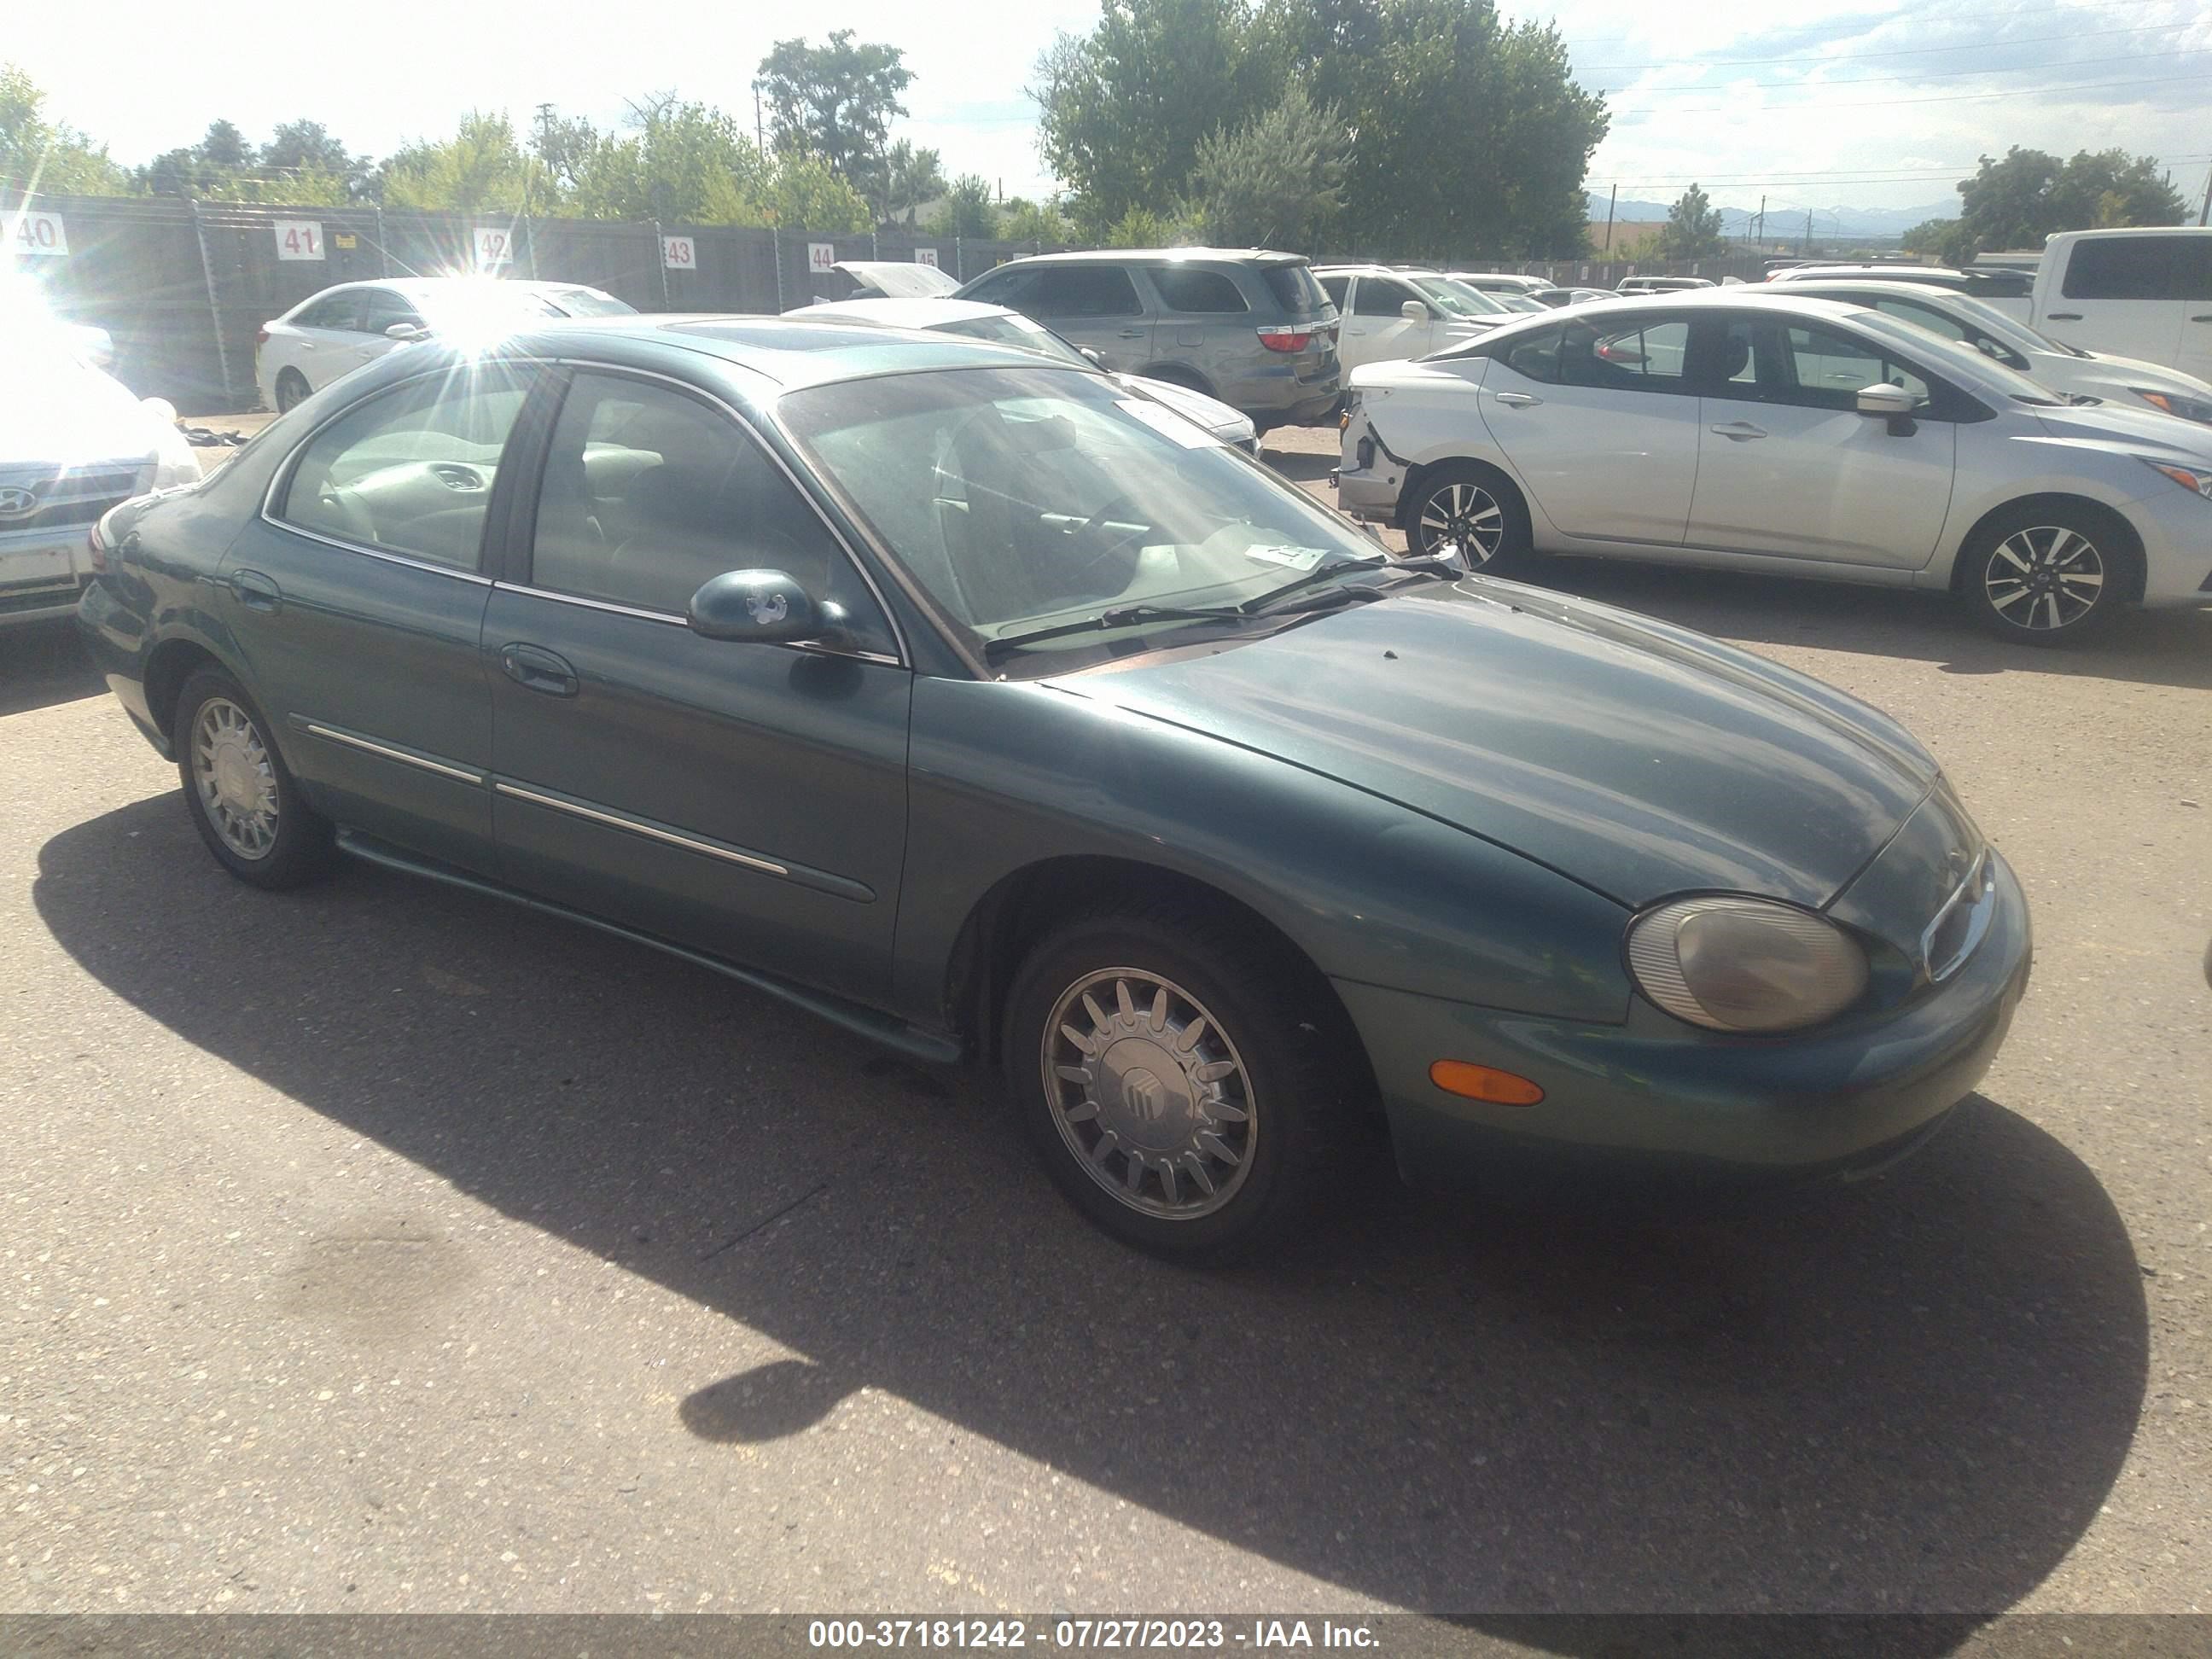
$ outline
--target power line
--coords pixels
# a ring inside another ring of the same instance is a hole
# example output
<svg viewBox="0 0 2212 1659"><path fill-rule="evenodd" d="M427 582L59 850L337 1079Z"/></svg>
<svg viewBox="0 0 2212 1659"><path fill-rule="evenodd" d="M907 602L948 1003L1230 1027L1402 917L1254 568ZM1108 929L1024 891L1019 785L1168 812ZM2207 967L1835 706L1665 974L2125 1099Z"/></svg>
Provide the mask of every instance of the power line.
<svg viewBox="0 0 2212 1659"><path fill-rule="evenodd" d="M2083 12L2128 9L2139 5L2168 3L2168 0L2081 0L2081 3L2026 9L2007 7L1972 12L1942 13L1940 21L1956 21L1992 16L2018 20L2074 15ZM1564 42L1571 47L1601 41L1627 41L1646 38L1638 33L1578 37ZM1912 20L1917 14L1911 9L1904 8L1876 15L1869 26L1875 28L1893 21Z"/></svg>
<svg viewBox="0 0 2212 1659"><path fill-rule="evenodd" d="M2202 81L2204 77L2200 74L2034 88L2017 88L1984 93L1921 98L1837 102L1823 101L1756 106L1757 113L1786 113L1802 111L1860 109L2007 98L2044 97L2051 94ZM1753 106L1738 104L1723 106L1678 107L1608 106L1613 113L1679 114L1710 112L1749 112Z"/></svg>
<svg viewBox="0 0 2212 1659"><path fill-rule="evenodd" d="M1994 76L2060 69L2069 71L2099 65L2157 60L2162 61L2212 52L2212 46L2150 52L2132 53L2073 60L2057 64L2045 62L1997 66L1978 65L1973 68L1923 71L1896 76L1857 76L1834 80L1734 80L1723 85L1690 84L1675 87L1654 86L1629 88L1639 95L1705 93L1746 87L1841 87L1890 83L1916 84L1933 79Z"/></svg>
<svg viewBox="0 0 2212 1659"><path fill-rule="evenodd" d="M1639 64L1595 64L1586 66L1592 70L1640 70L1667 68L1716 68L1763 64L1814 64L1971 50L1985 50L2005 46L2154 32L2167 32L2193 27L2197 19L2179 22L2090 31L2069 31L2058 34L2005 38L1916 47L1887 49L1859 52L1826 53L1809 57L1759 58L1729 60L1680 58Z"/></svg>

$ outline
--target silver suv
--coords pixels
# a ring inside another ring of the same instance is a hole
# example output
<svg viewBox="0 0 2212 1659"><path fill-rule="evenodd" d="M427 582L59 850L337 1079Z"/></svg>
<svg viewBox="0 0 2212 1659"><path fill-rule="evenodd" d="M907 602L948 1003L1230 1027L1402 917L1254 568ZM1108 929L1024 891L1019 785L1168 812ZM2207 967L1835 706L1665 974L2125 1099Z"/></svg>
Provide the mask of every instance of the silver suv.
<svg viewBox="0 0 2212 1659"><path fill-rule="evenodd" d="M1321 420L1336 406L1340 389L1337 313L1303 256L1255 250L1176 249L1063 253L1024 258L1000 266L961 288L957 297L1018 311L1092 354L1108 371L1170 381L1213 397L1247 415L1258 430Z"/></svg>

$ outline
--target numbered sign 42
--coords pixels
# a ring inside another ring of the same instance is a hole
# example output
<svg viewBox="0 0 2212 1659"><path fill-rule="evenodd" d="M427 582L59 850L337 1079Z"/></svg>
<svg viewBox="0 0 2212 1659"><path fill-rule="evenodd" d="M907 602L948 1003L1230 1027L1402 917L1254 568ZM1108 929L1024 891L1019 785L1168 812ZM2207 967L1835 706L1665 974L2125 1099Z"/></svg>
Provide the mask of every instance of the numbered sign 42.
<svg viewBox="0 0 2212 1659"><path fill-rule="evenodd" d="M320 261L325 258L322 225L318 222L278 221L272 226L279 261L305 260Z"/></svg>
<svg viewBox="0 0 2212 1659"><path fill-rule="evenodd" d="M480 270L489 270L510 264L513 258L513 247L511 232L505 228L476 227L472 231L474 266Z"/></svg>
<svg viewBox="0 0 2212 1659"><path fill-rule="evenodd" d="M669 270L689 270L696 269L696 251L694 239L690 236L665 235L660 239L664 267Z"/></svg>
<svg viewBox="0 0 2212 1659"><path fill-rule="evenodd" d="M13 245L18 253L29 256L64 257L69 253L64 219L59 215L39 211L26 211L12 216Z"/></svg>
<svg viewBox="0 0 2212 1659"><path fill-rule="evenodd" d="M834 244L816 242L808 244L809 269L811 273L824 273L831 270L836 264L836 254Z"/></svg>
<svg viewBox="0 0 2212 1659"><path fill-rule="evenodd" d="M938 250L933 247L917 247L914 252L914 263L933 268L939 268Z"/></svg>

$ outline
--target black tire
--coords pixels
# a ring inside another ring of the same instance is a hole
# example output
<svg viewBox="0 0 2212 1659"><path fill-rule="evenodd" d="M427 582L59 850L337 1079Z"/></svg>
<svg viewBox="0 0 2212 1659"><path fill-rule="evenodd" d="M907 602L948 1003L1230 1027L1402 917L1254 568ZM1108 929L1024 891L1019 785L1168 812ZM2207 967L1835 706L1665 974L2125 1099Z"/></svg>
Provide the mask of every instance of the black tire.
<svg viewBox="0 0 2212 1659"><path fill-rule="evenodd" d="M1282 945L1228 916L1133 908L1074 918L1039 942L1022 965L1008 997L1002 1056L1009 1095L1046 1170L1072 1203L1109 1235L1148 1254L1188 1263L1218 1261L1263 1252L1318 1218L1328 1177L1344 1175L1363 1121L1356 1103L1364 1075L1346 1022L1317 981L1282 963ZM1138 1192L1127 1186L1133 1158L1127 1150L1098 1151L1111 1124L1148 1139ZM1086 1039L1110 1038L1101 1049L1078 1049L1062 1027L1071 1016ZM1091 990L1107 1029L1073 995L1097 975L1108 977ZM1093 1071L1102 1091L1060 1073L1048 1082L1048 1066ZM1203 1132L1237 1158L1233 1167L1196 1142ZM1172 1163L1180 1176L1171 1183L1158 1165ZM1159 1024L1161 986L1172 994ZM1191 1072L1222 1072L1228 1075L1195 1079ZM1173 1200L1185 1212L1163 1213Z"/></svg>
<svg viewBox="0 0 2212 1659"><path fill-rule="evenodd" d="M304 377L295 369L288 368L280 372L274 386L276 410L279 414L287 413L311 395L311 388Z"/></svg>
<svg viewBox="0 0 2212 1659"><path fill-rule="evenodd" d="M171 734L188 811L202 839L219 864L241 881L271 890L296 886L325 874L335 860L333 833L330 823L307 805L270 736L267 722L235 679L220 670L203 667L188 677L178 697ZM266 813L238 810L255 787L275 810ZM204 714L213 723L203 732Z"/></svg>
<svg viewBox="0 0 2212 1659"><path fill-rule="evenodd" d="M2048 647L2071 644L2102 629L2124 605L2138 555L2133 537L2117 516L2072 502L2030 502L2008 507L1978 527L1960 554L1955 592L1971 617L1985 630L2017 643Z"/></svg>
<svg viewBox="0 0 2212 1659"><path fill-rule="evenodd" d="M1403 499L1399 519L1413 555L1431 556L1460 547L1471 570L1499 574L1526 561L1533 550L1528 514L1518 491L1499 471L1478 462L1447 463L1425 473Z"/></svg>

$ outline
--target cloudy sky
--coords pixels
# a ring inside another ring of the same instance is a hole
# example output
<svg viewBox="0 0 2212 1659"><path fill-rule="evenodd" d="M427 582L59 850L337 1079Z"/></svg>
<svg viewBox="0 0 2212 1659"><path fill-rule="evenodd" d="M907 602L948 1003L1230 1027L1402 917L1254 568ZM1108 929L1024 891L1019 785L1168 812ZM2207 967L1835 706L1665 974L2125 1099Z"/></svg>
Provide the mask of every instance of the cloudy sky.
<svg viewBox="0 0 2212 1659"><path fill-rule="evenodd" d="M1617 181L1622 198L1668 200L1695 177L1722 203L1781 214L1833 207L1903 207L1954 199L1950 185L1982 155L2015 143L2064 153L2115 145L2158 155L2192 198L2202 193L2212 156L2206 94L2212 91L2212 4L2198 0L1577 0L1524 8L1504 0L1507 15L1557 19L1584 86L1605 89L1616 114L1589 181L1599 195ZM520 123L541 101L611 122L629 97L665 88L749 114L753 68L776 35L842 27L902 46L916 75L903 135L942 150L948 172L976 171L1025 196L1050 189L1034 145L1033 108L1021 93L1037 53L1058 30L1087 27L1097 0L969 0L961 8L921 9L905 0L820 0L808 8L662 5L647 16L562 0L524 9L392 0L366 7L244 0L191 13L141 0L17 7L0 49L47 88L53 113L103 138L126 163L192 140L212 116L231 118L258 139L277 120L312 115L356 149L380 154L408 138L446 133L467 107L509 110Z"/></svg>

